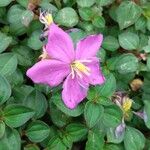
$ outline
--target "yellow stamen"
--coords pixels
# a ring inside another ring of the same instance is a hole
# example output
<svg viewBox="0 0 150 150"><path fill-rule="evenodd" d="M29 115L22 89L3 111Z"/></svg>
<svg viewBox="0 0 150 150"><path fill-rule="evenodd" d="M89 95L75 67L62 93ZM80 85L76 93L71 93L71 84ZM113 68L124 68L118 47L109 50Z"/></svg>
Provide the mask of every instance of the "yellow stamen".
<svg viewBox="0 0 150 150"><path fill-rule="evenodd" d="M43 46L43 51L41 55L39 57L40 60L49 59L50 59L50 57L47 52L45 46Z"/></svg>
<svg viewBox="0 0 150 150"><path fill-rule="evenodd" d="M129 111L131 108L132 104L132 100L128 98L127 97L123 103L122 108L125 113Z"/></svg>
<svg viewBox="0 0 150 150"><path fill-rule="evenodd" d="M40 12L40 16L39 19L41 22L41 23L45 24L45 28L48 28L50 24L51 25L53 22L53 18L51 14L47 12Z"/></svg>
<svg viewBox="0 0 150 150"><path fill-rule="evenodd" d="M79 61L75 60L77 61L74 61L71 65L71 71L72 77L73 79L75 75L75 71L79 77L82 78L82 73L86 75L90 75L90 68L89 68Z"/></svg>
<svg viewBox="0 0 150 150"><path fill-rule="evenodd" d="M47 13L45 17L45 18L47 21L47 22L49 26L52 22L53 24L53 19L51 14Z"/></svg>

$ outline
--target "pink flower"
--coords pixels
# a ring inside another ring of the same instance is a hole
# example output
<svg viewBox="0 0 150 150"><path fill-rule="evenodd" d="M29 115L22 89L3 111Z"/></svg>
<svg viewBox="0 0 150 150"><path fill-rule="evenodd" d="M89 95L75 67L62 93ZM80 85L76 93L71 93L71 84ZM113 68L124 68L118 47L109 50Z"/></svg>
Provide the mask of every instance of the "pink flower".
<svg viewBox="0 0 150 150"><path fill-rule="evenodd" d="M50 57L50 59L44 59L37 63L31 68L27 71L27 76L31 78L35 83L39 83L48 84L48 85L53 87L58 85L64 81L63 85L62 98L66 106L71 109L74 109L87 95L88 88L90 84L95 85L104 83L104 76L103 76L99 67L99 61L97 57L96 59L96 54L100 47L103 38L101 34L97 35L93 35L89 36L82 40L77 43L76 50L74 50L73 43L69 35L63 31L63 30L53 23L50 27L49 29L48 42L46 46L46 50L48 54Z"/></svg>

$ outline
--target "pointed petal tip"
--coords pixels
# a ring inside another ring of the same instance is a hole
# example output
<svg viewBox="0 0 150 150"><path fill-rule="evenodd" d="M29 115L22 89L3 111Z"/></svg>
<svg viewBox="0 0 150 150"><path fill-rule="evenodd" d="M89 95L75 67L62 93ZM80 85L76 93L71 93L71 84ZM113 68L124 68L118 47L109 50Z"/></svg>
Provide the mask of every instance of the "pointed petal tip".
<svg viewBox="0 0 150 150"><path fill-rule="evenodd" d="M78 42L76 48L76 59L87 59L93 57L95 57L100 48L102 44L103 39L103 35L101 34L96 34L92 35L89 35L83 39Z"/></svg>
<svg viewBox="0 0 150 150"><path fill-rule="evenodd" d="M106 78L102 75L101 79L102 77L102 79L100 84L104 84L106 80Z"/></svg>
<svg viewBox="0 0 150 150"><path fill-rule="evenodd" d="M56 60L52 60L53 59L49 60L44 60L40 61L35 64L30 68L27 70L26 75L35 83L39 83L46 84L53 87L59 85L69 73L70 71L68 67L69 66L65 64L60 61Z"/></svg>
<svg viewBox="0 0 150 150"><path fill-rule="evenodd" d="M30 68L26 71L26 76L35 83L39 83L35 80L34 75L33 68L32 67Z"/></svg>
<svg viewBox="0 0 150 150"><path fill-rule="evenodd" d="M29 68L26 72L26 76L30 78L31 74L31 69Z"/></svg>
<svg viewBox="0 0 150 150"><path fill-rule="evenodd" d="M86 96L87 96L87 92L88 88L86 89L82 87L79 83L78 79L76 77L73 79L72 80L71 76L68 76L65 80L64 85L63 83L62 99L64 103L66 106L67 107L70 109L75 109L81 101L83 101Z"/></svg>
<svg viewBox="0 0 150 150"><path fill-rule="evenodd" d="M72 110L76 108L78 106L76 105L67 105L65 104L67 108L71 109Z"/></svg>
<svg viewBox="0 0 150 150"><path fill-rule="evenodd" d="M95 35L97 36L100 43L100 47L101 46L103 39L103 35L101 34L97 34L99 35Z"/></svg>

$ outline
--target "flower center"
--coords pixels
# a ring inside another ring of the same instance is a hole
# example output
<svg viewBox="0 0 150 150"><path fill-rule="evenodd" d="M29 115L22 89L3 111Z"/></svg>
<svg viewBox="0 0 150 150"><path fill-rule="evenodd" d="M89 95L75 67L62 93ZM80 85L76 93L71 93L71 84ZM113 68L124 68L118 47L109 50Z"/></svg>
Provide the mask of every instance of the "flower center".
<svg viewBox="0 0 150 150"><path fill-rule="evenodd" d="M122 107L124 112L127 112L131 109L132 105L132 100L128 98L123 102L123 106Z"/></svg>
<svg viewBox="0 0 150 150"><path fill-rule="evenodd" d="M53 24L53 19L51 14L47 12L41 12L40 15L39 19L41 22L41 23L45 24L46 28L48 28L49 24L50 26L52 22Z"/></svg>
<svg viewBox="0 0 150 150"><path fill-rule="evenodd" d="M46 20L49 26L53 21L53 19L51 14L47 14L45 17Z"/></svg>
<svg viewBox="0 0 150 150"><path fill-rule="evenodd" d="M72 78L74 78L75 74L76 73L81 79L83 76L83 74L88 75L89 77L90 73L90 68L84 65L85 64L81 63L85 61L80 62L82 61L77 60L75 61L71 64L71 70Z"/></svg>

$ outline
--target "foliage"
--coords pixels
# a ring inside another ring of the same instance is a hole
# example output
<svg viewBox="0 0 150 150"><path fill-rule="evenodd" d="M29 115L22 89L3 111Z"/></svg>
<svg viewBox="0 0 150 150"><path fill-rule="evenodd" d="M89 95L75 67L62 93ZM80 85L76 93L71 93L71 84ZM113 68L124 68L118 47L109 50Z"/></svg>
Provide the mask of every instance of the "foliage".
<svg viewBox="0 0 150 150"><path fill-rule="evenodd" d="M146 150L150 149L150 58L150 4L149 0L15 0L0 0L0 150L38 150L42 149L49 150L69 150L73 149L98 150ZM65 30L69 31L75 45L81 39L87 35L101 33L104 35L103 44L97 55L100 58L102 71L106 79L105 83L100 86L90 86L87 98L73 110L68 109L61 100L61 90L62 86L53 88L46 85L34 84L26 75L27 69L37 62L42 51L42 47L46 41L39 40L44 27L39 20L39 8L51 12L55 23ZM131 99L130 103L123 103L127 98Z"/></svg>

